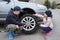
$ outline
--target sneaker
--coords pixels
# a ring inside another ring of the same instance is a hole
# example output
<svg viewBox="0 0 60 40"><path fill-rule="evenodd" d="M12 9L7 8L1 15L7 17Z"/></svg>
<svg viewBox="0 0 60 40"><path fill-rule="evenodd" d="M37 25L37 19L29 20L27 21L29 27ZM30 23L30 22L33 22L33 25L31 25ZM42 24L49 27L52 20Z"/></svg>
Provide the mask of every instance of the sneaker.
<svg viewBox="0 0 60 40"><path fill-rule="evenodd" d="M10 40L14 39L13 38L13 35L11 34L8 35Z"/></svg>
<svg viewBox="0 0 60 40"><path fill-rule="evenodd" d="M52 32L49 32L45 34L48 36L51 35Z"/></svg>

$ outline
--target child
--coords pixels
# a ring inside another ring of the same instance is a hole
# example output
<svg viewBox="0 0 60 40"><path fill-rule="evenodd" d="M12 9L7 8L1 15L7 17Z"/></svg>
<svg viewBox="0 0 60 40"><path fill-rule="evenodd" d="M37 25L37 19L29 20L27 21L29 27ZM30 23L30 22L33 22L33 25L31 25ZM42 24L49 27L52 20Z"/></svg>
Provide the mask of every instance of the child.
<svg viewBox="0 0 60 40"><path fill-rule="evenodd" d="M21 28L21 26L25 25L19 21L19 13L20 15L22 11L20 10L22 10L19 6L15 6L17 7L14 7L14 9L10 11L6 19L6 21L5 25L7 30L8 30L9 34L8 33L9 39L13 39L15 37L13 35L18 33L15 31L19 31Z"/></svg>
<svg viewBox="0 0 60 40"><path fill-rule="evenodd" d="M50 35L51 33L51 31L53 27L52 18L52 14L50 13L53 13L49 10L47 10L44 15L41 16L41 15L38 17L42 17L43 19L43 24L38 25L42 28L41 29L47 34L45 35ZM35 14L35 16L37 16L39 15Z"/></svg>

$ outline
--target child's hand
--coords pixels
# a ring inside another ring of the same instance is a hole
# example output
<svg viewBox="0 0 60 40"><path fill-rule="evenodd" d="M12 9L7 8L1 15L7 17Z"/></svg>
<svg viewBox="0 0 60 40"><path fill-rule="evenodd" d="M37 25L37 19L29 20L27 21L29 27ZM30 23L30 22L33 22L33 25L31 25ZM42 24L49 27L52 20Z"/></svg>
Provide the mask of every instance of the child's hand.
<svg viewBox="0 0 60 40"><path fill-rule="evenodd" d="M19 29L19 27L20 26L16 25L16 29Z"/></svg>
<svg viewBox="0 0 60 40"><path fill-rule="evenodd" d="M35 14L31 15L34 16L35 16Z"/></svg>

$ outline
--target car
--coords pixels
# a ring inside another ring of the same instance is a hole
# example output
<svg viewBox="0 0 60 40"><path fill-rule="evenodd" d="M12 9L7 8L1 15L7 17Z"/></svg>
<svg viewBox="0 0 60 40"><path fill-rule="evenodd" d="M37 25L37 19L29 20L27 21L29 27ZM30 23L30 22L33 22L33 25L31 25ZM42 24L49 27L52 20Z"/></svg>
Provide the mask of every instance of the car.
<svg viewBox="0 0 60 40"><path fill-rule="evenodd" d="M27 33L25 34L30 34L36 32L36 31L38 27L37 19L38 21L37 17L34 16L33 18L32 14L40 13L41 15L41 13L46 11L47 9L44 5L33 3L28 2L24 2L17 0L6 0L8 1L4 0L0 0L0 23L2 23L3 24L6 19L7 16L10 9L14 8L16 6L22 7L20 8L25 11L21 13L20 18L21 23L26 23L26 25L24 25L22 32Z"/></svg>

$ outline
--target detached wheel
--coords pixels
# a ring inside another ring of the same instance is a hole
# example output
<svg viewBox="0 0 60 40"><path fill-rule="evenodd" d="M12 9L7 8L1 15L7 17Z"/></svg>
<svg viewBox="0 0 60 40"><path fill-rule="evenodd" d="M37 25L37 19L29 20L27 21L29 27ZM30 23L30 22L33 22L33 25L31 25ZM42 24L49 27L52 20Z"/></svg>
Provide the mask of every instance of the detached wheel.
<svg viewBox="0 0 60 40"><path fill-rule="evenodd" d="M21 23L25 23L24 27L23 25L23 30L22 31L27 34L29 34L33 33L37 30L38 26L37 28L37 23L36 19L37 21L36 17L34 17L30 14L25 14L25 15L21 17Z"/></svg>

